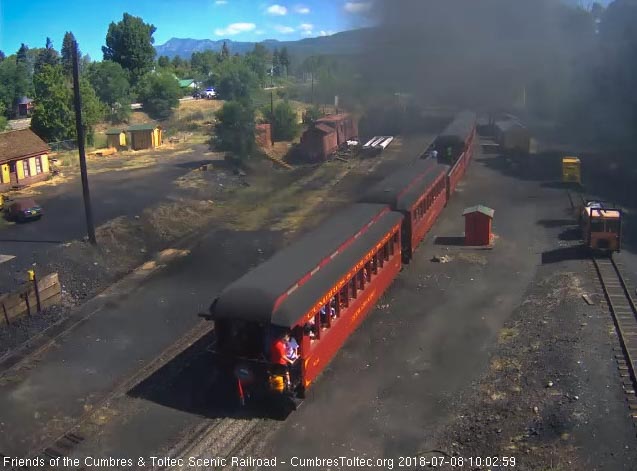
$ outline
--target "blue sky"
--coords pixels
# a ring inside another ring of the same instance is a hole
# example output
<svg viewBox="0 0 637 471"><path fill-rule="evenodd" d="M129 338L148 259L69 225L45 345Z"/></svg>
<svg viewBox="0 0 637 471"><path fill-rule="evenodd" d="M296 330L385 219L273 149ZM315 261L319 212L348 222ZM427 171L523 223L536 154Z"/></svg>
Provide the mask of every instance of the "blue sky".
<svg viewBox="0 0 637 471"><path fill-rule="evenodd" d="M155 44L162 44L172 37L204 39L217 39L228 38L238 41L260 41L266 39L291 40L334 33L365 24L365 11L370 9L369 0L301 0L297 1L229 0L108 0L101 2L90 0L0 0L0 49L8 55L16 52L22 42L31 47L43 47L47 36L51 37L55 48L59 50L65 31L73 31L83 53L87 53L95 60L102 60L101 48L110 22L120 20L124 11L139 17L156 26Z"/></svg>

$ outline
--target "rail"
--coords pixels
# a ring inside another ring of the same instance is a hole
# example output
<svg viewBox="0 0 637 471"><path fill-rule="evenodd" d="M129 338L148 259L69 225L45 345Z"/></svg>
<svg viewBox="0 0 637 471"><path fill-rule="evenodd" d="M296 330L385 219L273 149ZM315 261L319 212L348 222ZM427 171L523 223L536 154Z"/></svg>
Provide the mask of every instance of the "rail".
<svg viewBox="0 0 637 471"><path fill-rule="evenodd" d="M623 354L626 360L626 367L632 383L632 389L633 395L637 384L637 310L629 289L619 268L612 256L605 258L600 258L593 256L593 262L602 286L605 297L613 317ZM620 370L625 369L620 364Z"/></svg>

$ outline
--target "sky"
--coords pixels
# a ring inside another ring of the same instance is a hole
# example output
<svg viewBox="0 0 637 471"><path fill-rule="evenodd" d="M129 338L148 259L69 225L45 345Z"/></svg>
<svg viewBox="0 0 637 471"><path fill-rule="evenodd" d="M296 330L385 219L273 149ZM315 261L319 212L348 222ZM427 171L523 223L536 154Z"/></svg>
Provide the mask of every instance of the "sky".
<svg viewBox="0 0 637 471"><path fill-rule="evenodd" d="M83 54L88 53L93 60L102 60L101 47L104 43L109 23L120 21L124 12L143 18L145 22L154 24L157 29L154 35L156 45L164 43L172 37L202 39L226 39L255 42L267 39L292 40L329 34L367 25L366 13L372 8L369 0L304 0L294 1L276 0L272 1L256 0L112 0L101 2L90 0L0 0L0 48L7 56L16 52L22 42L31 47L44 47L47 35L52 39L54 47L59 50L65 31L73 31Z"/></svg>

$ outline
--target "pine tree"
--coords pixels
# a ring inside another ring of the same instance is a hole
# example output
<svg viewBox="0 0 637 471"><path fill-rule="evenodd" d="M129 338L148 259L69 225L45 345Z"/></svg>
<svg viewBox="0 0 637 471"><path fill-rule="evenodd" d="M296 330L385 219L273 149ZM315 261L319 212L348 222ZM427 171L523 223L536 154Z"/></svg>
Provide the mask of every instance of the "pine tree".
<svg viewBox="0 0 637 471"><path fill-rule="evenodd" d="M61 62L64 70L67 75L70 76L72 75L72 65L73 43L75 42L75 38L72 32L66 32L64 36L61 51ZM78 53L78 61L81 56L81 53L78 47L77 55Z"/></svg>
<svg viewBox="0 0 637 471"><path fill-rule="evenodd" d="M221 59L224 60L228 58L229 58L230 54L229 48L228 47L225 41L224 41L222 46L221 55Z"/></svg>
<svg viewBox="0 0 637 471"><path fill-rule="evenodd" d="M279 75L279 71L281 63L280 59L280 55L279 50L275 48L273 52L272 61L272 75Z"/></svg>
<svg viewBox="0 0 637 471"><path fill-rule="evenodd" d="M287 48L283 47L280 52L279 57L279 61L281 65L281 67L285 69L286 78L288 75L288 69L290 64L290 60Z"/></svg>
<svg viewBox="0 0 637 471"><path fill-rule="evenodd" d="M58 64L59 60L58 52L53 48L53 44L50 38L48 36L46 39L46 44L45 48L40 51L36 60L34 67L34 73L37 74L45 64L53 66Z"/></svg>

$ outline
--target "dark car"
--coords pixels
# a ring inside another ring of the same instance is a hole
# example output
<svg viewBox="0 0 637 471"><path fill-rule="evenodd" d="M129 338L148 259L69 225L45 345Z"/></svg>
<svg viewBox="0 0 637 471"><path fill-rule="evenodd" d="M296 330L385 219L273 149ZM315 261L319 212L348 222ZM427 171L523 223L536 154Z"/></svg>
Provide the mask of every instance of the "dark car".
<svg viewBox="0 0 637 471"><path fill-rule="evenodd" d="M23 221L38 219L42 217L43 213L41 206L36 203L33 199L21 199L12 201L5 205L5 214L7 219L19 222L25 222Z"/></svg>

